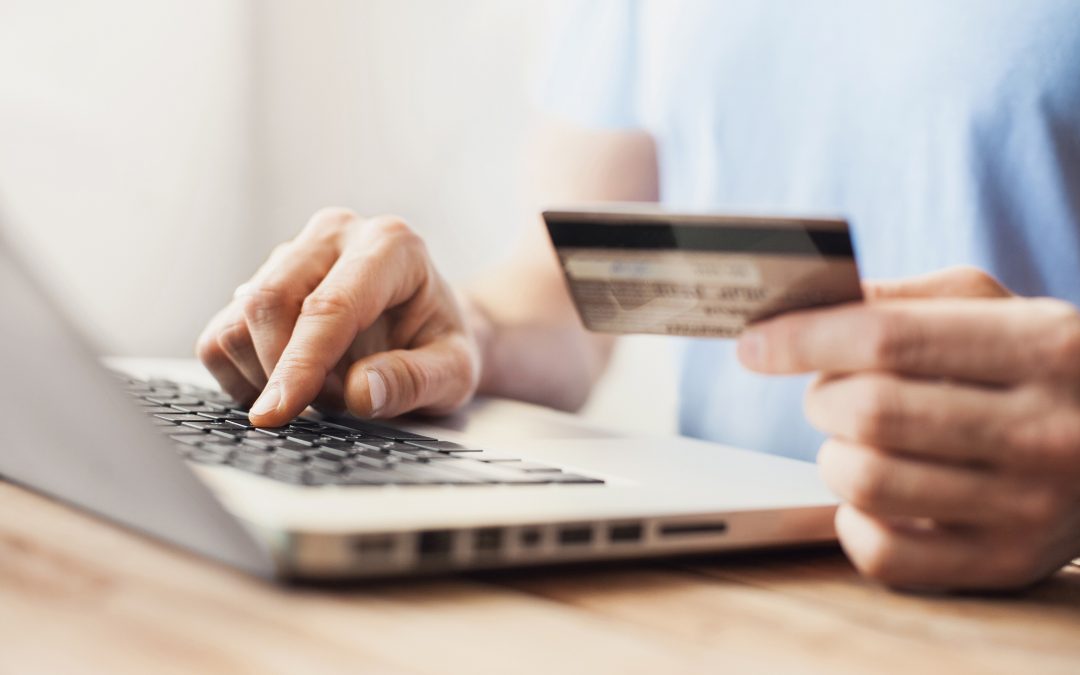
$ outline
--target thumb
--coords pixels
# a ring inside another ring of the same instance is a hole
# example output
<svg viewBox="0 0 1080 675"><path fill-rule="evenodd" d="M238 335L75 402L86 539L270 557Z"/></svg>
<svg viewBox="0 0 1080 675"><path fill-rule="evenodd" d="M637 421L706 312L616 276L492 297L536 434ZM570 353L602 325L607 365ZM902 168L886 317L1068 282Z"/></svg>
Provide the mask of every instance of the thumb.
<svg viewBox="0 0 1080 675"><path fill-rule="evenodd" d="M864 294L868 301L896 299L935 298L997 298L1012 297L1014 294L993 277L981 269L971 266L955 266L929 273L897 280L879 281L864 281L863 286Z"/></svg>
<svg viewBox="0 0 1080 675"><path fill-rule="evenodd" d="M446 414L466 403L475 392L478 376L475 360L465 346L456 344L456 340L442 340L413 349L402 349L379 353L361 359L350 367L345 383L345 401L349 412L360 417L375 418L388 418L416 410L432 414Z"/></svg>

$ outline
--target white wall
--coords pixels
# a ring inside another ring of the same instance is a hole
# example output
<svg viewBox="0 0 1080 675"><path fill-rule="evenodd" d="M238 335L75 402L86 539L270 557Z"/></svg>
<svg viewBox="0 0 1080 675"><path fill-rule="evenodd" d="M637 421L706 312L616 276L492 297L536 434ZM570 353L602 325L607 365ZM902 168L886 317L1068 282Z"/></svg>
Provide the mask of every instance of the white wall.
<svg viewBox="0 0 1080 675"><path fill-rule="evenodd" d="M285 0L102 0L98 2L7 0L0 4L0 211L60 288L63 299L110 353L187 355L198 330L276 242L293 234L316 208L333 203L369 213L399 212L424 234L445 275L459 280L508 250L523 219L516 200L516 172L529 115L533 64L544 40L545 4L526 0L323 0L300 2ZM613 372L589 407L598 419L646 429L671 428L672 376L665 347L645 338L622 347Z"/></svg>
<svg viewBox="0 0 1080 675"><path fill-rule="evenodd" d="M126 353L178 353L190 350L196 327L237 276L229 262L247 267L255 260L244 248L249 200L249 35L246 4L211 0L148 3L137 0L111 0L91 3L51 0L6 0L0 4L0 215L14 225L15 233L64 289L64 299L108 350Z"/></svg>

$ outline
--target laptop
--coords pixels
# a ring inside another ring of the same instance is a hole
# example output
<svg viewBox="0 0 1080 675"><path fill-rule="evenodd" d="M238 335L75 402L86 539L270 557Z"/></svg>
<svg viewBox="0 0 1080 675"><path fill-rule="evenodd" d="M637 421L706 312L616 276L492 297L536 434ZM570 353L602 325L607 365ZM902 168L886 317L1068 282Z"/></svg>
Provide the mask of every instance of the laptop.
<svg viewBox="0 0 1080 675"><path fill-rule="evenodd" d="M443 420L405 419L378 424L348 416L304 415L282 429L256 429L247 420L246 411L218 390L110 371L50 300L24 260L0 237L0 410L4 431L0 455L0 477L254 575L283 580L346 580L613 559L693 554L833 541L834 500L818 477L815 465L680 437L643 437L596 429L563 415L519 403L480 399L461 415Z"/></svg>

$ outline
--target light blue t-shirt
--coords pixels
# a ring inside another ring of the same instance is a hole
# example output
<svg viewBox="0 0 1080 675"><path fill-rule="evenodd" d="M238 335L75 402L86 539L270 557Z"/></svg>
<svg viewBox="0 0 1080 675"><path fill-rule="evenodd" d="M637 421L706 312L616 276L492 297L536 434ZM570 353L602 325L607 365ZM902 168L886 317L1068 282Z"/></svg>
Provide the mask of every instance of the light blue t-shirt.
<svg viewBox="0 0 1080 675"><path fill-rule="evenodd" d="M583 125L646 129L658 142L662 202L671 209L842 213L850 219L863 278L896 278L963 263L983 267L1020 294L1056 296L1080 304L1080 1L1060 0L584 0L562 18L542 90L546 109ZM804 421L801 404L807 378L758 376L738 366L732 341L681 340L680 427L684 434L811 460L823 438Z"/></svg>

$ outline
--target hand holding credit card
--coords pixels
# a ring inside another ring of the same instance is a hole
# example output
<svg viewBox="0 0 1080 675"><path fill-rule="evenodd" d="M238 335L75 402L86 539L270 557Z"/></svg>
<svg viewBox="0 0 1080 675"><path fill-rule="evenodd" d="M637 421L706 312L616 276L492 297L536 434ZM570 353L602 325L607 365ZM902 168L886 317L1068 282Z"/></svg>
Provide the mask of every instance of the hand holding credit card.
<svg viewBox="0 0 1080 675"><path fill-rule="evenodd" d="M612 210L550 210L542 213L578 311L588 330L620 334L639 333L728 338L737 337L749 323L792 310L862 300L862 290L847 222L841 219L689 214L681 214L640 207Z"/></svg>

